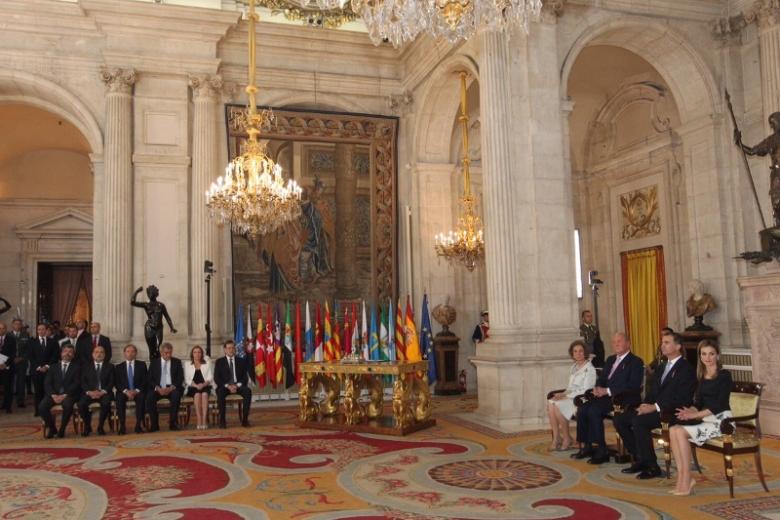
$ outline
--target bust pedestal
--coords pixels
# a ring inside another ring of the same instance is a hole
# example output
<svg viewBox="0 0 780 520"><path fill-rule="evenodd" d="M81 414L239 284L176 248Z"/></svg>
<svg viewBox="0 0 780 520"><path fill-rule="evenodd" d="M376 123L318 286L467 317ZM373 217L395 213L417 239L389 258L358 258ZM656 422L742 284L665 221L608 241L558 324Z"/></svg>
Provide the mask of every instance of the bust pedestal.
<svg viewBox="0 0 780 520"><path fill-rule="evenodd" d="M433 340L438 370L438 378L434 388L435 395L453 395L461 393L458 378L459 373L458 366L459 337L450 332L441 332L435 336Z"/></svg>
<svg viewBox="0 0 780 520"><path fill-rule="evenodd" d="M695 368L698 362L697 355L697 347L699 342L705 339L709 339L717 342L721 334L721 333L714 330L687 330L679 334L683 339L683 348L684 346L687 361Z"/></svg>

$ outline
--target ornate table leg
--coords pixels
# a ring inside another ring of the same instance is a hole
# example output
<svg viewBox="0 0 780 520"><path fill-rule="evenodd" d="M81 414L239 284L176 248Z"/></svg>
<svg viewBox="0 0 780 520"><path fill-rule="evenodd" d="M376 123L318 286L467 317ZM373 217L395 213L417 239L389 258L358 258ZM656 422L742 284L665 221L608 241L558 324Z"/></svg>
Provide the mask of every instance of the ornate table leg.
<svg viewBox="0 0 780 520"><path fill-rule="evenodd" d="M367 416L373 419L381 416L383 412L383 391L382 376L369 376L371 375L365 377L365 383L368 385L370 402L369 401Z"/></svg>
<svg viewBox="0 0 780 520"><path fill-rule="evenodd" d="M338 380L333 374L321 374L319 377L324 389L326 396L320 407L322 414L328 416L336 414L338 410L338 405L340 389L340 385Z"/></svg>
<svg viewBox="0 0 780 520"><path fill-rule="evenodd" d="M413 390L416 400L416 405L414 411L414 416L417 421L424 421L430 418L431 413L430 398L430 387L429 387L427 374L424 374L421 379L416 377L413 378Z"/></svg>
<svg viewBox="0 0 780 520"><path fill-rule="evenodd" d="M409 401L409 385L407 381L407 376L402 374L398 377L393 386L393 408L394 424L396 428L404 429L412 423L414 417L412 413Z"/></svg>
<svg viewBox="0 0 780 520"><path fill-rule="evenodd" d="M301 376L303 377L299 392L299 420L302 422L307 422L315 420L317 415L317 404L313 398L314 389L316 380L314 374L305 373Z"/></svg>

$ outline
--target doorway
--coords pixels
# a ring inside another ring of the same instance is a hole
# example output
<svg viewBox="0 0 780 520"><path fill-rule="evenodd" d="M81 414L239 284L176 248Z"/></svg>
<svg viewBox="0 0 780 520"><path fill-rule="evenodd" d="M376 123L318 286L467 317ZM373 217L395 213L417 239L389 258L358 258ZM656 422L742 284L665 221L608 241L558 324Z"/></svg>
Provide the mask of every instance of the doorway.
<svg viewBox="0 0 780 520"><path fill-rule="evenodd" d="M57 320L63 325L79 320L92 321L92 262L80 262L76 263L62 262L39 262L37 277L38 282L37 299L37 316L38 322L51 322Z"/></svg>

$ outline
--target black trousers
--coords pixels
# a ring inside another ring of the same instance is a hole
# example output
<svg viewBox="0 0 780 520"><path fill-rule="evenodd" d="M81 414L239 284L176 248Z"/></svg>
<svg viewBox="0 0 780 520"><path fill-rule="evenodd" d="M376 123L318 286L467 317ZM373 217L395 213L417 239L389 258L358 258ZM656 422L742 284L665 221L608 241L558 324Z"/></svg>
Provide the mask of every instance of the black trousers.
<svg viewBox="0 0 780 520"><path fill-rule="evenodd" d="M657 459L653 445L651 430L661 427L660 415L657 411L648 414L638 415L634 409L629 409L624 413L615 417L614 424L626 447L631 454L635 462L647 469L657 468Z"/></svg>
<svg viewBox="0 0 780 520"><path fill-rule="evenodd" d="M91 412L89 408L90 404L99 402L100 406L99 420L98 424L100 428L102 428L110 412L110 408L112 397L111 393L107 393L99 398L95 399L91 398L85 393L83 393L79 401L79 413L84 423L84 431L89 432L91 431Z"/></svg>
<svg viewBox="0 0 780 520"><path fill-rule="evenodd" d="M216 392L220 423L226 422L226 397L232 393L229 390L223 386L217 388ZM248 418L251 402L251 390L246 386L237 387L235 394L241 395L243 399L242 421L246 421Z"/></svg>
<svg viewBox="0 0 780 520"><path fill-rule="evenodd" d="M0 371L0 381L2 382L3 396L2 408L9 412L12 410L13 392L14 370L8 367L5 369ZM9 360L9 364L13 362Z"/></svg>
<svg viewBox="0 0 780 520"><path fill-rule="evenodd" d="M611 411L613 407L611 397L607 396L603 396L592 400L582 405L577 412L577 440L585 444L585 448L589 448L591 444L597 444L599 449L606 450L606 444L604 430L604 419Z"/></svg>
<svg viewBox="0 0 780 520"><path fill-rule="evenodd" d="M51 408L56 404L50 395L46 395L42 400L37 410L49 431L55 431L56 429L54 419L51 413ZM60 427L59 432L64 434L66 428L69 423L71 417L77 400L72 396L66 396L64 400L60 403L63 409L61 426Z"/></svg>
<svg viewBox="0 0 780 520"><path fill-rule="evenodd" d="M151 428L154 430L159 429L159 416L157 408L157 401L166 398L170 400L170 405L169 424L178 426L178 414L181 398L181 394L177 387L166 396L161 395L155 391L149 391L147 394L146 409L150 416L151 424Z"/></svg>
<svg viewBox="0 0 780 520"><path fill-rule="evenodd" d="M117 392L116 397L116 404L117 414L119 421L119 431L125 431L126 410L129 397L123 392ZM136 428L142 425L145 413L145 401L146 397L144 392L139 392L134 398L136 422Z"/></svg>
<svg viewBox="0 0 780 520"><path fill-rule="evenodd" d="M16 375L15 384L15 390L17 405L21 406L25 404L27 376L29 362L27 359L23 359L18 363L16 363L15 368Z"/></svg>
<svg viewBox="0 0 780 520"><path fill-rule="evenodd" d="M46 372L39 372L35 369L32 374L34 392L34 407L35 411L39 413L39 407L44 397L44 383Z"/></svg>

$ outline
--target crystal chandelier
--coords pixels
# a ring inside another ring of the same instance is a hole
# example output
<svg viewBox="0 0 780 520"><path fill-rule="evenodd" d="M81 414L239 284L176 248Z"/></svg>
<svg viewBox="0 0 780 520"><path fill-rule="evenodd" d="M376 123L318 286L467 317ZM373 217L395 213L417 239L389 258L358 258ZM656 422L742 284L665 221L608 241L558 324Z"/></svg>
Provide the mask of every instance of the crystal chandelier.
<svg viewBox="0 0 780 520"><path fill-rule="evenodd" d="M234 233L256 236L270 233L287 223L299 217L301 213L300 202L302 190L294 180L290 179L285 186L281 167L267 155L265 143L259 141L260 128L274 120L271 110L256 111L256 94L258 89L255 83L256 54L255 35L255 25L257 18L255 11L255 0L250 0L248 15L248 84L245 90L248 97L247 107L236 123L244 128L248 136L241 154L232 160L226 168L225 175L212 184L206 194L206 204L212 215L220 222L229 222Z"/></svg>
<svg viewBox="0 0 780 520"><path fill-rule="evenodd" d="M446 234L440 233L435 236L435 249L438 256L444 257L452 263L457 262L463 263L469 271L473 271L477 263L484 258L484 241L481 221L475 210L475 200L471 192L469 164L468 124L469 120L467 109L466 90L466 72L460 72L461 114L459 118L462 130L463 154L462 162L463 166L464 194L460 201L462 211L459 217L457 229Z"/></svg>
<svg viewBox="0 0 780 520"><path fill-rule="evenodd" d="M351 11L362 17L367 27L370 39L377 45L387 40L395 47L412 40L421 32L426 31L437 37L443 37L452 42L470 38L479 28L502 32L513 26L521 27L527 32L530 19L538 17L542 6L542 0L350 0ZM344 7L343 0L316 0L321 7L334 8Z"/></svg>

